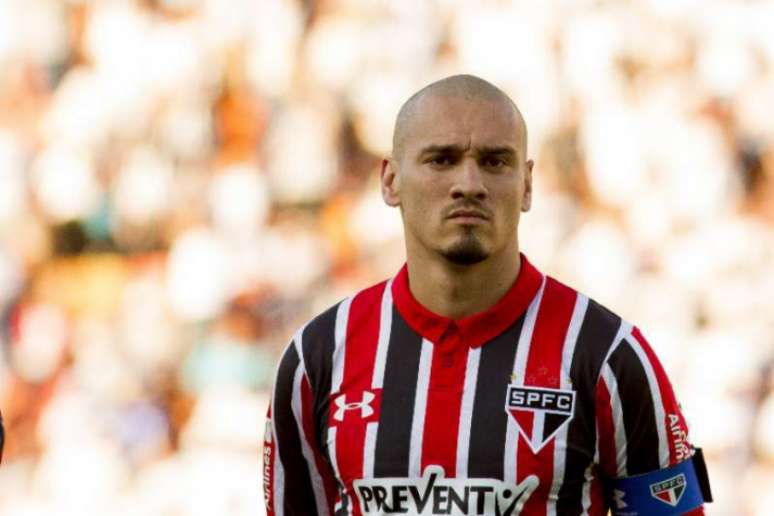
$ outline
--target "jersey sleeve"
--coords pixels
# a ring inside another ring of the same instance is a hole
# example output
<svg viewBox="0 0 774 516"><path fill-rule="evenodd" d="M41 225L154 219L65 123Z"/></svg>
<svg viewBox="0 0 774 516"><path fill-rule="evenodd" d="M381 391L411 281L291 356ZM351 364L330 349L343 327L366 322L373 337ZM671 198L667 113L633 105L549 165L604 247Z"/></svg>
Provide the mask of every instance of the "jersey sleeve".
<svg viewBox="0 0 774 516"><path fill-rule="evenodd" d="M264 466L263 471L264 499L268 516L311 515L332 515L335 501L335 483L329 466L324 459L317 442L313 412L313 396L299 349L292 341L280 359L267 416L263 455Z"/></svg>
<svg viewBox="0 0 774 516"><path fill-rule="evenodd" d="M631 477L668 468L691 458L693 449L688 439L688 428L669 379L651 347L638 328L634 327L614 348L602 366L596 388L596 421L598 440L598 462L604 476L611 479ZM689 513L693 515L704 514L701 507Z"/></svg>

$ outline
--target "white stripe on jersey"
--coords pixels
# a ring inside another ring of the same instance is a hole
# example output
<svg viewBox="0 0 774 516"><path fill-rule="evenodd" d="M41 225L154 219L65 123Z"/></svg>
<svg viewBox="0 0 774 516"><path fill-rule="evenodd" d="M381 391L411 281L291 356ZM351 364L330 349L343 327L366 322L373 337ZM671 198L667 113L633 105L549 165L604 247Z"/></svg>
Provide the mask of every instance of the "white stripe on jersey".
<svg viewBox="0 0 774 516"><path fill-rule="evenodd" d="M572 389L570 375L572 362L579 334L588 306L589 299L585 295L578 293L563 346L560 379L560 389ZM553 480L548 498L547 509L547 516L556 516L556 504L560 489L563 483L566 463L567 439L570 424L566 424L559 429L555 439Z"/></svg>
<svg viewBox="0 0 774 516"><path fill-rule="evenodd" d="M584 319L588 306L589 298L579 292L576 297L576 301L568 328L563 347L561 367L560 388L565 389L571 388L570 371L577 341Z"/></svg>
<svg viewBox="0 0 774 516"><path fill-rule="evenodd" d="M344 485L342 479L339 469L337 459L337 426L328 426L328 453L332 469L337 480L337 484L340 486ZM340 489L339 491L342 497L346 497L346 493ZM348 510L348 514L352 514L351 503ZM336 505L337 508L341 506L342 501L339 501Z"/></svg>
<svg viewBox="0 0 774 516"><path fill-rule="evenodd" d="M369 422L366 427L366 431L364 443L363 466L363 474L362 478L372 478L374 475L375 451L375 447L378 428L378 422Z"/></svg>
<svg viewBox="0 0 774 516"><path fill-rule="evenodd" d="M313 451L307 440L303 425L302 388L302 382L304 375L304 371L300 362L294 375L293 388L291 402L291 409L294 415L299 434L303 456L306 460L308 466L313 492L318 514L323 515L329 514L326 495L323 481L317 467ZM300 348L300 339L296 343ZM300 334L296 338L301 339Z"/></svg>
<svg viewBox="0 0 774 516"><path fill-rule="evenodd" d="M382 297L378 340L371 386L374 390L383 388L384 373L387 353L389 345L391 332L393 303L391 290L392 279L387 282ZM378 422L371 422L367 424L364 444L363 459L363 478L372 478L373 474L375 458L375 447L378 428Z"/></svg>
<svg viewBox="0 0 774 516"><path fill-rule="evenodd" d="M609 349L602 363L607 363L610 357L624 339L631 334L633 327L630 323L622 319L612 345Z"/></svg>
<svg viewBox="0 0 774 516"><path fill-rule="evenodd" d="M280 445L276 430L276 426L272 423L271 427L272 437L274 445L274 455L272 459L273 470L272 474L273 478L272 483L273 490L272 494L273 508L275 516L282 516L284 513L284 470L281 459L279 455ZM274 418L276 413L276 391L272 397L272 418Z"/></svg>
<svg viewBox="0 0 774 516"><path fill-rule="evenodd" d="M473 410L481 351L481 346L469 349L467 360L460 413L458 436L456 462L456 477L467 477L470 438Z"/></svg>
<svg viewBox="0 0 774 516"><path fill-rule="evenodd" d="M350 307L352 300L351 296L340 303L337 311L335 327L335 347L332 359L332 371L331 394L335 394L340 390L343 379L344 369L344 362L346 343L347 329Z"/></svg>
<svg viewBox="0 0 774 516"><path fill-rule="evenodd" d="M530 345L538 311L542 300L546 279L544 275L539 290L527 310L518 343L513 372L516 379L510 383L523 385ZM517 474L516 470L518 437L519 433L518 426L512 417L508 416L507 421L506 440L504 452L504 482L516 484Z"/></svg>
<svg viewBox="0 0 774 516"><path fill-rule="evenodd" d="M535 297L527 310L524 322L519 339L513 372L516 376L516 383L523 386L527 361L529 354L532 336L537 318L544 291L546 280L544 276L541 285Z"/></svg>
<svg viewBox="0 0 774 516"><path fill-rule="evenodd" d="M334 334L335 346L332 359L331 386L330 394L336 393L340 390L344 374L344 362L346 347L347 328L352 297L348 297L340 303L337 311ZM337 479L339 485L343 485L341 473L340 473L337 460L337 434L335 425L328 428L328 453L333 472ZM350 505L349 514L351 514L351 503ZM342 497L347 495L342 492Z"/></svg>
<svg viewBox="0 0 774 516"><path fill-rule="evenodd" d="M616 379L614 373L606 361L601 369L601 378L604 382L610 395L611 410L613 422L615 438L617 477L623 477L627 476L627 441L623 419L623 412Z"/></svg>
<svg viewBox="0 0 774 516"><path fill-rule="evenodd" d="M421 463L423 440L424 425L432 361L433 345L429 340L423 338L418 370L418 375L414 405L410 442L408 477L422 477L421 468Z"/></svg>
<svg viewBox="0 0 774 516"><path fill-rule="evenodd" d="M382 298L379 332L372 382L371 385L373 389L379 389L383 387L384 374L387 352L389 345L392 324L393 302L391 290L393 280L391 278L387 283Z"/></svg>
<svg viewBox="0 0 774 516"><path fill-rule="evenodd" d="M647 377L653 403L655 416L655 422L659 439L659 459L660 467L664 468L669 466L669 448L666 425L666 416L658 382L654 369L649 359L641 345L634 336L629 335L626 339L629 344L637 355L643 367Z"/></svg>
<svg viewBox="0 0 774 516"><path fill-rule="evenodd" d="M337 478L341 479L340 475L337 461L336 446L336 434L337 426L328 426L328 452L332 468Z"/></svg>
<svg viewBox="0 0 774 516"><path fill-rule="evenodd" d="M299 359L302 371L303 371L305 375L307 371L305 366L303 350L302 343L303 333L307 325L306 324L300 328L294 335L291 342L291 345L294 345Z"/></svg>
<svg viewBox="0 0 774 516"><path fill-rule="evenodd" d="M582 488L582 510L583 508L582 516L589 516L589 510L591 506L591 488L594 478L592 471L593 464L589 464L584 473L584 482Z"/></svg>

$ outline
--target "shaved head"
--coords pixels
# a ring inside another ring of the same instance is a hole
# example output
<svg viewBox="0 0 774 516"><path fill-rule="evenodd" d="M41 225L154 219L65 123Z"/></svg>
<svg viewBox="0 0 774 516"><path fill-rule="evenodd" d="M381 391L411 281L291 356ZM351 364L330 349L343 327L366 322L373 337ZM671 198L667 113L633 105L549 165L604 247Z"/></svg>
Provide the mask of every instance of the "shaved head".
<svg viewBox="0 0 774 516"><path fill-rule="evenodd" d="M521 213L529 211L531 205L533 160L527 159L527 135L523 117L508 95L487 81L470 75L455 75L430 84L410 97L400 109L395 126L392 155L382 159L380 176L382 197L388 206L399 208L402 218L411 288L417 299L434 299L439 292L439 281L447 287L466 274L471 288L483 287L480 274L491 274L492 282L510 286L517 276L520 262L518 228ZM445 301L429 308L452 317L467 315L492 305L471 306L459 311ZM493 303L505 290L494 292L487 285L481 293ZM468 289L448 291L449 299L458 297L465 305Z"/></svg>
<svg viewBox="0 0 774 516"><path fill-rule="evenodd" d="M478 77L471 75L454 75L429 84L411 96L402 106L397 116L393 136L393 157L398 160L402 157L406 141L411 137L413 125L417 117L422 115L424 102L430 98L456 97L472 101L476 100L493 103L500 103L504 109L511 110L515 119L520 147L519 151L523 157L526 153L527 135L526 125L520 111L510 97L504 92L492 84Z"/></svg>

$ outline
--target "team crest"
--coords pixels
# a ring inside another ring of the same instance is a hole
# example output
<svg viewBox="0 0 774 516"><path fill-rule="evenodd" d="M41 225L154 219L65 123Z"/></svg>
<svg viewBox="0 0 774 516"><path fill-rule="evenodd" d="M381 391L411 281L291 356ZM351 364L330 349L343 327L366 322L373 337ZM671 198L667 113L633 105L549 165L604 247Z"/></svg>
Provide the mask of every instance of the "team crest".
<svg viewBox="0 0 774 516"><path fill-rule="evenodd" d="M677 506L686 488L686 476L682 473L674 477L650 485L651 496L673 507Z"/></svg>
<svg viewBox="0 0 774 516"><path fill-rule="evenodd" d="M574 413L575 391L540 387L528 387L510 384L507 391L505 410L515 422L520 432L527 442L534 453L538 453L543 446L553 438L560 428L571 420Z"/></svg>

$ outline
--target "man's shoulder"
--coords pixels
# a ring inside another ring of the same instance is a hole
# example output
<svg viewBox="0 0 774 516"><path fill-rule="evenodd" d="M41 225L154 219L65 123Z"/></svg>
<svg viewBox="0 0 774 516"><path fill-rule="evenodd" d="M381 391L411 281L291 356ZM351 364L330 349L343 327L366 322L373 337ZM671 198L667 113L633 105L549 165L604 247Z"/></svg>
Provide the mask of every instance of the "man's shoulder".
<svg viewBox="0 0 774 516"><path fill-rule="evenodd" d="M562 290L568 295L570 295L585 305L585 310L584 319L593 319L595 324L603 326L607 328L619 328L622 324L629 325L621 316L605 305L590 296L559 280L552 276L546 275L547 281L551 281L555 284L557 289Z"/></svg>
<svg viewBox="0 0 774 516"><path fill-rule="evenodd" d="M574 335L574 353L573 366L586 373L585 377L589 385L594 385L603 365L620 346L632 333L634 329L633 325L624 319L618 314L593 298L578 290L550 276L546 276L546 290L551 282L553 292L572 302L572 310L566 303L564 309L560 310L563 321L559 324L566 324L568 334ZM547 293L544 289L544 298Z"/></svg>
<svg viewBox="0 0 774 516"><path fill-rule="evenodd" d="M387 280L355 292L331 305L310 319L295 332L287 348L286 352L300 359L309 375L314 376L315 372L323 371L330 371L332 358L337 345L337 340L345 341L351 317L359 317L381 308L381 302Z"/></svg>
<svg viewBox="0 0 774 516"><path fill-rule="evenodd" d="M389 280L384 280L380 282L359 290L329 306L307 321L299 330L296 335L300 334L304 337L334 338L337 324L339 325L341 330L346 330L346 325L348 321L352 307L356 303L358 312L366 312L372 309L380 309L382 297Z"/></svg>

